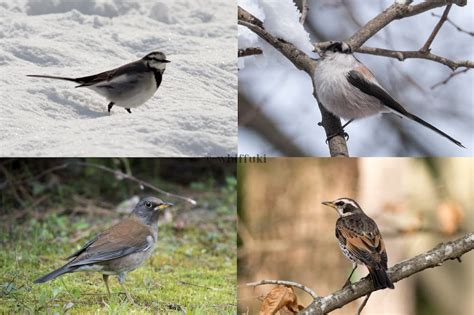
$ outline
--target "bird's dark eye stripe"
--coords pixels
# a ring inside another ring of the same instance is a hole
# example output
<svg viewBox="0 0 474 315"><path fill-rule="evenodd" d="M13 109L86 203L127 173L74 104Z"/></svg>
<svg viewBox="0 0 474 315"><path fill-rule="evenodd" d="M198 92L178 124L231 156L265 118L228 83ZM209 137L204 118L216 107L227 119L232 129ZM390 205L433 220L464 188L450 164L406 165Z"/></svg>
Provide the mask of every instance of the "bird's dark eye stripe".
<svg viewBox="0 0 474 315"><path fill-rule="evenodd" d="M341 206L344 205L344 202L340 201L335 203L337 206Z"/></svg>

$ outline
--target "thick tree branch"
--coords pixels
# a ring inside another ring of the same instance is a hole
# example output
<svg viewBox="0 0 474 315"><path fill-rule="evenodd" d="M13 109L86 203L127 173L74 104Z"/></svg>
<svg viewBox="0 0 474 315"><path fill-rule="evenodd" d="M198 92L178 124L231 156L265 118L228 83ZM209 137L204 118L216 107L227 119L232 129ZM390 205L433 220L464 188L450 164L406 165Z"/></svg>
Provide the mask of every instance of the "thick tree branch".
<svg viewBox="0 0 474 315"><path fill-rule="evenodd" d="M429 268L434 268L442 265L445 261L457 259L459 262L462 255L474 249L474 233L469 233L463 237L454 241L440 244L436 247L429 251L395 265L388 270L388 274L392 282L394 283ZM309 315L320 314L325 314L342 307L350 302L370 293L374 290L370 278L364 278L356 283L340 290L328 296L320 298L316 298L306 309L302 310L301 314Z"/></svg>
<svg viewBox="0 0 474 315"><path fill-rule="evenodd" d="M346 41L354 49L358 48L374 35L393 21L399 19L419 14L432 9L450 4L455 4L459 6L465 6L468 0L429 0L416 5L403 4L397 2L392 5L368 22L365 26L361 28Z"/></svg>
<svg viewBox="0 0 474 315"><path fill-rule="evenodd" d="M296 68L305 71L312 79L316 63L307 55L292 44L281 39L275 37L270 34L264 29L263 24L260 20L239 6L238 11L238 24L245 26L251 30L275 48L294 64ZM319 106L322 116L322 124L328 137L331 135L337 134L340 130L341 124L340 119L328 112L322 105ZM328 143L331 156L348 156L348 154L346 142L343 136L334 136ZM318 98L313 91L316 99Z"/></svg>

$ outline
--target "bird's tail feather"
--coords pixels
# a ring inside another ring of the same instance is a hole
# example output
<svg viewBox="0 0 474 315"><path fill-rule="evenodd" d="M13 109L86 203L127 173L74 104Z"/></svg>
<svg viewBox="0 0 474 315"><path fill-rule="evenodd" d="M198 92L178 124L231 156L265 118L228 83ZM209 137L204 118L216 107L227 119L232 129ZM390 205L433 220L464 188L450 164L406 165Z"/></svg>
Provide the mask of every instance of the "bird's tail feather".
<svg viewBox="0 0 474 315"><path fill-rule="evenodd" d="M47 274L35 280L34 283L43 283L53 279L63 274L68 273L74 271L74 270L67 266L64 266Z"/></svg>
<svg viewBox="0 0 474 315"><path fill-rule="evenodd" d="M407 118L411 119L420 124L432 130L442 136L446 138L455 144L460 147L465 148L461 142L455 139L439 129L415 115L412 114L408 112L402 113L396 112L406 117Z"/></svg>
<svg viewBox="0 0 474 315"><path fill-rule="evenodd" d="M44 75L26 75L29 77L34 77L45 78L54 79L65 80L70 81L77 82L77 79L73 78L63 77L56 76Z"/></svg>
<svg viewBox="0 0 474 315"><path fill-rule="evenodd" d="M385 269L381 268L370 268L369 271L374 287L376 290L383 289L387 288L394 289L394 286L387 274Z"/></svg>

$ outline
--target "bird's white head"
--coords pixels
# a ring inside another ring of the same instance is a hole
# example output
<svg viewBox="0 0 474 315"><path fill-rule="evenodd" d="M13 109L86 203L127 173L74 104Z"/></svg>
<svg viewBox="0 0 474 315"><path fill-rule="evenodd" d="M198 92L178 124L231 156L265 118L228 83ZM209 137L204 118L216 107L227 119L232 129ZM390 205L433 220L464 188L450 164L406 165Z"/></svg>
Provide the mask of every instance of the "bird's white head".
<svg viewBox="0 0 474 315"><path fill-rule="evenodd" d="M361 208L355 200L348 198L338 198L337 200L331 201L322 202L322 204L333 208L338 212L340 216L346 216L357 213L363 213L362 209Z"/></svg>
<svg viewBox="0 0 474 315"><path fill-rule="evenodd" d="M144 57L142 59L148 67L161 72L165 72L164 71L166 67L166 63L169 63L170 61L166 59L166 57L164 53L160 52L153 52L148 54Z"/></svg>

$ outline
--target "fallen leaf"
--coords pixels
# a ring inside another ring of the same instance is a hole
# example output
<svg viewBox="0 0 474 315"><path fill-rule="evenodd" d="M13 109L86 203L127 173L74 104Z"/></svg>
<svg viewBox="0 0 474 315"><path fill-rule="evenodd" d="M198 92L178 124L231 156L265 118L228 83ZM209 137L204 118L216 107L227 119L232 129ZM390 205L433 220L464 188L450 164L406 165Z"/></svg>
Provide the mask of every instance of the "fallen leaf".
<svg viewBox="0 0 474 315"><path fill-rule="evenodd" d="M297 314L299 310L303 309L304 307L298 304L297 298L292 287L283 285L277 285L266 295L262 303L259 314L262 315L273 315L279 313L281 315L293 314Z"/></svg>

